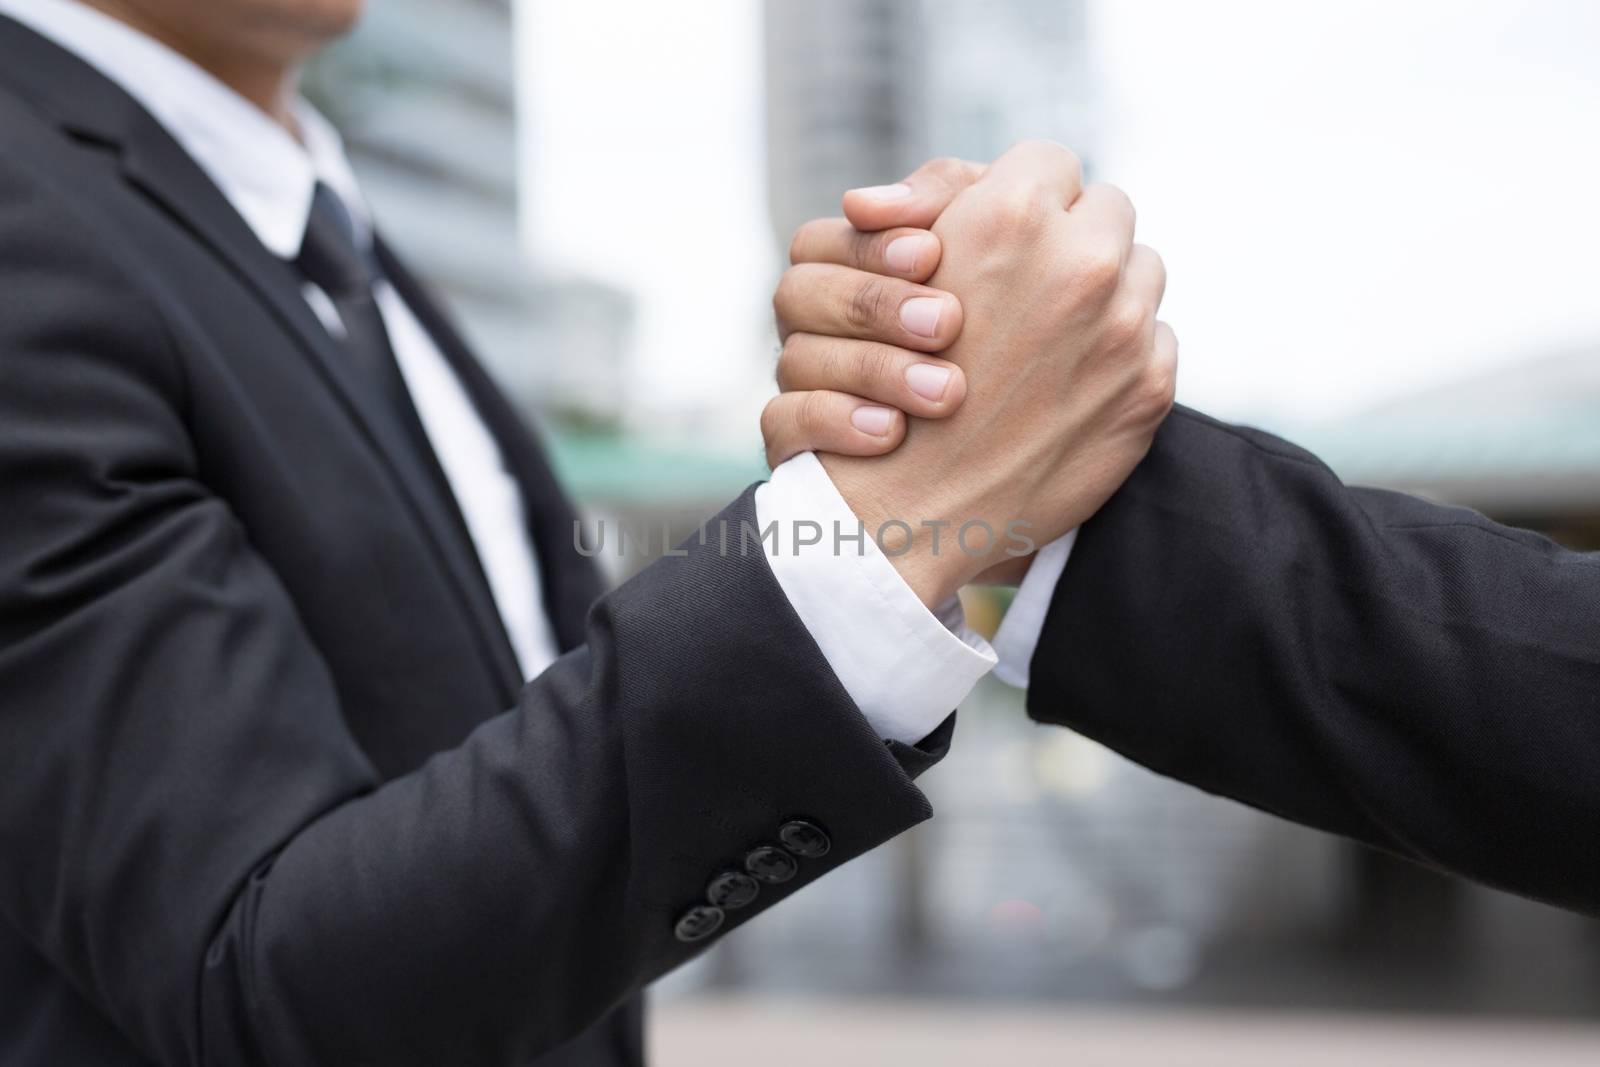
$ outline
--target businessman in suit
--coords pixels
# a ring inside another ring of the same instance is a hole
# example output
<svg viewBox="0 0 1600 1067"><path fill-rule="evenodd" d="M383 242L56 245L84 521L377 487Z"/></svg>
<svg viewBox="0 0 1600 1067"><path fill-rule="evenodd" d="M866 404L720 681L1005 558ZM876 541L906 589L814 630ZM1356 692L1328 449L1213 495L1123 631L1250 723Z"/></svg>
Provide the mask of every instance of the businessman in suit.
<svg viewBox="0 0 1600 1067"><path fill-rule="evenodd" d="M1027 687L1030 717L1071 727L1162 773L1304 824L1344 835L1437 869L1589 914L1600 914L1600 774L1600 554L1569 551L1535 533L1499 525L1472 511L1381 490L1347 487L1312 455L1284 440L1175 407L1146 457L1104 509L1006 576L1021 586L995 642L1002 678ZM881 368L926 357L897 349L891 334L870 314L847 325L824 323L786 344L778 379L785 388L766 424L769 453L776 461L818 441L829 441L826 468L843 481L877 465L894 465L898 482L914 481L932 453L914 454L919 440L864 443L826 428L828 410L872 399L930 418L962 419L962 411L918 412L887 385ZM879 231L928 242L931 260L963 200L987 181L982 165L939 159L894 186L847 192L844 218L810 222L795 237L792 267L778 298L779 321L807 314L793 281L822 270L843 292L894 289L893 269L870 252ZM950 250L928 282L961 298L969 322L999 305ZM989 372L981 348L962 358L960 338L949 351L964 370L968 404L1007 381Z"/></svg>
<svg viewBox="0 0 1600 1067"><path fill-rule="evenodd" d="M999 546L941 554L919 536L887 553L857 536L851 552L816 551L794 522L826 514L857 526L850 504L809 451L730 504L703 537L606 595L573 541L573 515L534 441L418 282L378 235L334 133L294 92L294 70L357 15L357 0L0 0L0 1062L12 1065L639 1064L641 988L788 894L930 815L913 779L946 750L953 708L997 657L956 618L954 590L1005 559ZM1054 369L1054 385L985 400L987 430L916 435L947 460L940 476L896 486L887 468L847 483L856 508L1027 520L1052 536L1088 517L1140 459L1171 399L1173 345L1147 329L1159 300L1159 259L1131 251L1131 212L1115 194L1081 197L1075 165L1059 147L1027 144L996 166L951 255L1027 233L986 256L997 285L1044 309L1026 320L962 323L953 298L919 286L896 309L899 347L932 352L954 336L1004 349L1019 380ZM930 355L901 384L934 410L954 406L962 383L956 367ZM859 313L818 278L790 289L791 303L818 322ZM1045 453L1092 457L1069 480L1031 481L1017 439ZM904 436L900 412L867 403L848 412L862 441ZM782 552L742 550L745 528L777 530ZM903 280L933 268L931 245L896 261ZM1069 249L1090 234L1099 254L1083 262Z"/></svg>

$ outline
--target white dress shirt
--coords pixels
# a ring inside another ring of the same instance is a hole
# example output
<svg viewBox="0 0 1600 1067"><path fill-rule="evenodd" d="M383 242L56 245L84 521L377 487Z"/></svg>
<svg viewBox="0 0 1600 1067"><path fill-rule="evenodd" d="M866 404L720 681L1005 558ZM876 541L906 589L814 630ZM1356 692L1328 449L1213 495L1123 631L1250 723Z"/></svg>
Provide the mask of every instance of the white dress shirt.
<svg viewBox="0 0 1600 1067"><path fill-rule="evenodd" d="M834 530L855 535L861 525L813 454L806 451L779 465L755 496L759 528L777 523L778 545L768 549L775 576L847 691L885 736L909 741L925 736L992 668L1003 682L1026 689L1029 667L1057 581L1063 573L1077 535L1076 529L1040 548L991 645L965 626L958 601L953 600L930 613L877 547L870 533L859 541L835 540ZM794 523L807 520L817 525L796 536Z"/></svg>
<svg viewBox="0 0 1600 1067"><path fill-rule="evenodd" d="M833 523L850 534L859 524L816 459L807 452L779 466L755 495L758 523L776 523L783 538L769 561L779 584L843 685L880 736L912 744L929 734L998 661L1005 679L1022 685L1048 601L1072 543L1066 538L1040 553L1011 613L996 640L1000 654L964 626L954 601L936 614L926 609L868 537L848 551L833 552ZM335 130L302 99L291 106L300 139L185 57L121 22L74 0L0 0L0 10L83 58L141 103L205 171L270 253L293 261L306 231L315 183L321 180L343 198L364 240L371 237L371 218ZM522 495L496 443L449 364L403 299L384 281L374 292L397 362L460 508L525 678L537 677L558 655L552 624L544 610L535 551L525 522ZM308 284L305 297L330 331L343 331L336 312L324 294ZM800 522L815 522L829 534L816 546L794 546L791 533Z"/></svg>

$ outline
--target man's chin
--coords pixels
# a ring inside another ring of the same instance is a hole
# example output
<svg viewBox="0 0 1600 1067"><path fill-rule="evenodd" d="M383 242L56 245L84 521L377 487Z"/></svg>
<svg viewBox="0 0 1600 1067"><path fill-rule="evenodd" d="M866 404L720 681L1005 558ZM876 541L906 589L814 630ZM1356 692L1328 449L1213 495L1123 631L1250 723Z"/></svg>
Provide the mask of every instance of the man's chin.
<svg viewBox="0 0 1600 1067"><path fill-rule="evenodd" d="M303 59L349 33L359 21L365 10L364 0L253 0L250 21L253 33L269 36L279 42L281 49L297 59Z"/></svg>

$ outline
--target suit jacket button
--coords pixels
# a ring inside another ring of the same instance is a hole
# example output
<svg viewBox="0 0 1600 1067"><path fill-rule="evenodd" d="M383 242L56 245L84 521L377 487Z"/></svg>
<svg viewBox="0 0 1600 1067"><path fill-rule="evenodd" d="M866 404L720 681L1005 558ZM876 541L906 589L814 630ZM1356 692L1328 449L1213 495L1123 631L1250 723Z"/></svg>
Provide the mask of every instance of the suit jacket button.
<svg viewBox="0 0 1600 1067"><path fill-rule="evenodd" d="M779 831L779 840L788 851L798 856L808 858L817 858L825 855L831 850L831 839L820 827L806 820L796 819L785 823Z"/></svg>
<svg viewBox="0 0 1600 1067"><path fill-rule="evenodd" d="M794 877L798 869L798 864L793 856L781 849L773 846L759 846L748 853L744 862L746 871L760 881L772 884L787 882Z"/></svg>
<svg viewBox="0 0 1600 1067"><path fill-rule="evenodd" d="M745 907L755 900L760 891L759 883L750 875L736 871L724 871L715 876L707 887L706 898L711 905L726 909L736 909Z"/></svg>
<svg viewBox="0 0 1600 1067"><path fill-rule="evenodd" d="M701 941L715 933L724 924L725 914L721 908L707 905L693 906L679 918L674 930L675 937L681 942L690 943Z"/></svg>

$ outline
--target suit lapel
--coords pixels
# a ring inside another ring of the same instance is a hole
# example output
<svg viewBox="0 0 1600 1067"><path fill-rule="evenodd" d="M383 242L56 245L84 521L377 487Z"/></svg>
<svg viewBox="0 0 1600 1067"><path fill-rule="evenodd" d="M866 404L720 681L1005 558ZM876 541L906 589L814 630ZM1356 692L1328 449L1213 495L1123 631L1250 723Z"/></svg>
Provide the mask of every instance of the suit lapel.
<svg viewBox="0 0 1600 1067"><path fill-rule="evenodd" d="M69 133L116 148L125 178L212 251L222 264L256 295L293 340L294 347L337 396L360 433L374 449L435 554L448 581L473 620L486 664L510 701L522 682L510 644L470 541L464 542L454 500L443 500L407 446L402 425L321 324L301 294L302 281L293 267L268 251L203 171L155 120L119 88L79 59L12 21L0 17L0 75L56 118Z"/></svg>

